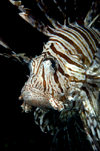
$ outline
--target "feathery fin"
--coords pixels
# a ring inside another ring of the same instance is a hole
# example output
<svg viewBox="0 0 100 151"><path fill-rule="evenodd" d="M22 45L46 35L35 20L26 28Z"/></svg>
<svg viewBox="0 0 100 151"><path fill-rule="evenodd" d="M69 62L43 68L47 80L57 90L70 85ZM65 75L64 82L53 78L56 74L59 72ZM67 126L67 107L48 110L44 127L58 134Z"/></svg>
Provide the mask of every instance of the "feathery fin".
<svg viewBox="0 0 100 151"><path fill-rule="evenodd" d="M22 2L20 1L22 0L17 1L13 0L9 0L12 4L16 6L20 6Z"/></svg>
<svg viewBox="0 0 100 151"><path fill-rule="evenodd" d="M44 12L45 17L46 17L53 27L56 28L57 24L57 23L54 19L49 16L47 10L48 10L46 6L43 2L43 0L42 1L40 0L36 0L37 4L37 5L40 9L43 13Z"/></svg>
<svg viewBox="0 0 100 151"><path fill-rule="evenodd" d="M56 4L59 11L59 13L60 11L64 18L64 24L65 26L67 22L68 22L66 18L66 0L64 0L64 6L65 4L64 10L60 7L59 2L56 0L54 0L52 1ZM64 11L65 11L65 12L64 13Z"/></svg>
<svg viewBox="0 0 100 151"><path fill-rule="evenodd" d="M89 28L93 26L93 25L100 16L100 14L98 14L88 25Z"/></svg>
<svg viewBox="0 0 100 151"><path fill-rule="evenodd" d="M89 11L88 12L84 20L84 26L90 27L94 25L94 24L100 16L100 12L97 8L97 5L99 9L100 3L99 5L99 1L93 1Z"/></svg>
<svg viewBox="0 0 100 151"><path fill-rule="evenodd" d="M9 0L13 5L17 6L20 11L19 16L20 14L20 18L21 17L26 21L33 27L35 28L39 31L48 36L49 34L49 33L46 26L42 21L38 20L33 16L32 17L31 10L31 9L23 7L25 6L23 5L22 5L21 1L17 1Z"/></svg>
<svg viewBox="0 0 100 151"><path fill-rule="evenodd" d="M30 59L31 58L27 57L25 53L18 53L18 54L14 51L4 42L0 39L0 44L4 49L5 47L5 52L0 53L0 57L1 56L8 58L13 58L22 63L29 63Z"/></svg>

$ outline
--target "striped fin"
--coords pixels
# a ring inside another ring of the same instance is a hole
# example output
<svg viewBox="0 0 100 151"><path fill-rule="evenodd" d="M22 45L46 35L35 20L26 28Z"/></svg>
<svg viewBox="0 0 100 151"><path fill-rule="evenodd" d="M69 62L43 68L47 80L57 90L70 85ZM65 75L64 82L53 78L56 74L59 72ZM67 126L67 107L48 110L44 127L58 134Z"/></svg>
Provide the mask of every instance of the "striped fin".
<svg viewBox="0 0 100 151"><path fill-rule="evenodd" d="M59 130L59 128L60 124L59 124L61 121L58 119L60 112L57 112L53 110L43 110L37 107L35 111L34 112L34 120L37 125L39 125L40 128L42 132L47 133L48 133L48 132L52 135L56 134ZM59 120L59 122L57 121Z"/></svg>
<svg viewBox="0 0 100 151"><path fill-rule="evenodd" d="M90 77L87 76L87 83L83 85L83 87L80 89L83 90L83 92L81 91L81 96L84 95L82 102L83 105L82 106L83 106L83 109L78 112L80 112L80 116L83 122L84 128L87 135L87 136L92 146L93 149L94 151L98 151L100 149L100 74L98 74L99 75L99 78L97 77L97 75L96 75L98 72L100 72L100 65L98 65L98 66L94 63L91 68L94 69L97 66L97 71L96 71L96 69L95 69L95 72L92 72L90 71ZM92 75L91 74L93 73L95 75L95 77L97 77L98 80L95 80L94 76L92 77ZM99 68L98 67L99 66ZM94 68L93 67L94 67ZM88 71L89 72L89 71ZM97 73L96 72L97 72ZM90 78L90 79L89 79Z"/></svg>
<svg viewBox="0 0 100 151"><path fill-rule="evenodd" d="M87 135L88 139L90 142L94 151L99 151L100 147L100 141L99 143L100 137L100 123L99 125L100 121L97 119L96 115L93 115L92 110L91 108L91 113L90 113L88 108L87 108L89 105L87 100L84 105L84 107L85 107L83 112L81 114L81 116L80 116L83 122L84 128Z"/></svg>
<svg viewBox="0 0 100 151"><path fill-rule="evenodd" d="M3 52L0 52L0 57L1 56L8 58L16 59L18 61L22 63L29 63L30 62L30 58L25 55L27 54L23 53L17 53L10 48L4 41L0 39L0 45L4 48ZM3 49L1 47L0 51Z"/></svg>
<svg viewBox="0 0 100 151"><path fill-rule="evenodd" d="M0 45L7 49L11 49L10 48L1 38L0 40Z"/></svg>
<svg viewBox="0 0 100 151"><path fill-rule="evenodd" d="M65 4L64 9L64 10L61 8L59 2L57 0L53 0L53 1L57 6L58 9L62 14L64 18L64 24L65 26L67 22L66 15L66 0L64 0L64 6ZM64 13L64 11L65 11L65 12Z"/></svg>
<svg viewBox="0 0 100 151"><path fill-rule="evenodd" d="M41 21L37 19L31 14L31 10L29 8L25 8L23 4L22 6L22 2L20 1L9 0L12 4L18 7L18 8L21 12L19 14L24 20L28 22L31 26L35 28L39 31L46 35L48 35L48 31L46 25Z"/></svg>
<svg viewBox="0 0 100 151"><path fill-rule="evenodd" d="M57 22L52 18L48 15L48 9L46 5L44 4L43 0L36 0L37 4L40 9L44 14L49 21L53 26L55 29L57 25Z"/></svg>
<svg viewBox="0 0 100 151"><path fill-rule="evenodd" d="M20 6L22 2L21 0L15 1L17 0L9 0L12 4L16 6Z"/></svg>
<svg viewBox="0 0 100 151"><path fill-rule="evenodd" d="M55 28L59 27L60 23L58 20L60 19L57 20L55 19L49 15L49 7L45 4L44 0L34 0L36 1L38 6L42 12L43 12L45 16L54 28ZM58 0L53 0L53 2L55 5L55 9L57 10L58 8L58 10L61 15L63 19L63 23L62 23L65 27L67 23L68 25L70 22L70 18L68 18L66 14L67 14L67 13L66 9L67 11L66 5L67 7L67 1L65 0L61 1L63 2L56 1ZM62 8L60 5L62 2L64 6Z"/></svg>
<svg viewBox="0 0 100 151"><path fill-rule="evenodd" d="M98 1L93 1L91 5L90 9L87 14L84 20L84 26L92 27L100 16L100 9L99 11L100 6L100 2Z"/></svg>
<svg viewBox="0 0 100 151"><path fill-rule="evenodd" d="M93 25L98 19L99 17L100 19L100 14L99 14L94 18L93 19L89 25L88 26L89 28L93 26Z"/></svg>

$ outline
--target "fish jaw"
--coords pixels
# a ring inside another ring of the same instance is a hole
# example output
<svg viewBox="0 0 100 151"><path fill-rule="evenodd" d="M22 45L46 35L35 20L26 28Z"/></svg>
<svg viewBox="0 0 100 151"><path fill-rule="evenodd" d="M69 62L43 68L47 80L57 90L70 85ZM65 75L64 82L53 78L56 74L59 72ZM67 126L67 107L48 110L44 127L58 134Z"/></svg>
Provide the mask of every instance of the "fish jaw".
<svg viewBox="0 0 100 151"><path fill-rule="evenodd" d="M56 98L52 97L52 95L46 93L41 91L38 89L32 87L30 90L30 88L25 86L25 87L22 88L21 95L20 94L19 100L23 100L23 104L21 105L22 109L26 112L30 111L32 106L36 107L45 108L54 108L52 109L56 110L60 111L64 109L64 107L63 102L57 100Z"/></svg>

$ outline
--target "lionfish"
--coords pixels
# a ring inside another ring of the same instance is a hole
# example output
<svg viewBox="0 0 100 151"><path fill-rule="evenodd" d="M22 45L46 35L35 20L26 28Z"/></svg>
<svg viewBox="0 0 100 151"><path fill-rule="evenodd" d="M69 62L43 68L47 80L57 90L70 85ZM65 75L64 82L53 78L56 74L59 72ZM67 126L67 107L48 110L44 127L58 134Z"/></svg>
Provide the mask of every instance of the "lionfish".
<svg viewBox="0 0 100 151"><path fill-rule="evenodd" d="M56 124L54 127L47 117L49 110L53 113L56 113L52 111L54 110L58 111L60 114L59 118L63 121L65 121L75 113L78 113L83 123L84 130L87 135L88 140L89 140L94 151L100 150L100 34L99 30L93 27L94 23L100 18L100 14L93 15L93 11L91 8L84 20L84 25L81 25L76 22L71 23L69 18L67 18L66 12L66 0L62 1L64 4L64 9L59 5L59 1L55 0L51 0L63 17L63 24L49 15L49 9L47 5L43 0L35 0L34 3L36 3L38 7L47 19L51 25L45 25L42 21L38 21L31 13L31 10L28 8L24 8L23 1L9 0L13 5L17 6L20 11L19 15L26 21L38 30L50 38L43 48L42 54L31 59L30 58L20 54L13 53L12 56L18 59L22 58L24 62L29 63L30 75L27 81L23 87L21 91L20 99L24 100L22 105L23 111L27 112L31 110L32 106L36 107L34 114L34 118L36 122L40 127L42 131L50 131L53 135L58 128ZM0 43L6 47L2 42Z"/></svg>

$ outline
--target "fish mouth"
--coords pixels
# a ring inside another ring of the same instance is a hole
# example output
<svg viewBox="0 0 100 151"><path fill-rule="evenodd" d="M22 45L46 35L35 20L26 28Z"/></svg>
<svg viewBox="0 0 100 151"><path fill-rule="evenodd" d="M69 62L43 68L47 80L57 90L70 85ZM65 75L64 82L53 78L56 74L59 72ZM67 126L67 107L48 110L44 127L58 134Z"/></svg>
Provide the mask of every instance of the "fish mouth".
<svg viewBox="0 0 100 151"><path fill-rule="evenodd" d="M47 108L51 108L51 106L49 102L50 96L50 94L48 94L36 88L31 87L33 88L31 89L27 88L26 90L26 87L23 87L21 93L20 97L19 95L19 100L22 100L23 102L23 104L21 106L26 113L28 111L26 110L31 110L32 107L35 106L33 107Z"/></svg>
<svg viewBox="0 0 100 151"><path fill-rule="evenodd" d="M39 90L39 89L31 87L33 88L31 89L24 89L24 88L22 89L21 94L19 98L19 100L23 100L23 104L21 106L24 111L27 112L31 111L32 107L35 106L33 107L38 107L44 109L49 109L53 108L52 109L60 111L64 109L64 107L63 102L59 100L51 95L45 92Z"/></svg>

